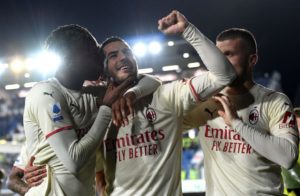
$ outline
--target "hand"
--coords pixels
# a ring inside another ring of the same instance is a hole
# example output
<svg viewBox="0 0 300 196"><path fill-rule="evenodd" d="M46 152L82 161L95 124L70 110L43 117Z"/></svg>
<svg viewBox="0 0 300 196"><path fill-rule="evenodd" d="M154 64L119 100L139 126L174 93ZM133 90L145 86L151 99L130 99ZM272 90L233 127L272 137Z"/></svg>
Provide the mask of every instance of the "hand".
<svg viewBox="0 0 300 196"><path fill-rule="evenodd" d="M231 127L233 120L234 120L239 118L237 113L236 109L227 96L223 95L216 95L218 96L214 96L213 99L219 102L220 102L223 107L222 109L218 110L218 114L222 117L227 125Z"/></svg>
<svg viewBox="0 0 300 196"><path fill-rule="evenodd" d="M132 76L130 76L123 82L118 86L116 88L111 82L108 86L104 97L102 103L104 105L111 107L111 106L120 96L124 94L124 93L133 83L135 81L136 77Z"/></svg>
<svg viewBox="0 0 300 196"><path fill-rule="evenodd" d="M134 110L133 106L136 100L136 96L135 93L131 92L129 92L124 95L124 96L119 98L118 100L113 103L112 108L112 117L114 125L118 127L122 125L123 126L128 125L128 115L132 115L133 118L134 116Z"/></svg>
<svg viewBox="0 0 300 196"><path fill-rule="evenodd" d="M45 165L41 166L33 166L33 163L35 159L36 158L32 156L31 158L30 156L30 160L26 166L24 172L24 176L25 180L27 183L29 187L37 186L41 184L43 181L43 177L44 179L47 175L47 171Z"/></svg>
<svg viewBox="0 0 300 196"><path fill-rule="evenodd" d="M168 16L164 17L158 21L158 29L162 32L168 35L181 34L183 33L185 29L188 25L188 20L184 17L186 16L182 15L179 11L173 10Z"/></svg>

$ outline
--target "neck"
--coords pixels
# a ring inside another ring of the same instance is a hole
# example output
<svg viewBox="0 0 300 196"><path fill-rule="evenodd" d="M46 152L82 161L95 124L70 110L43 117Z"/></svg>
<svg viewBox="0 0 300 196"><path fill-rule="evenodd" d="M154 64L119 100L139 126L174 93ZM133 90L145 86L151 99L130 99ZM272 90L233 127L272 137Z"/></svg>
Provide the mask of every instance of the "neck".
<svg viewBox="0 0 300 196"><path fill-rule="evenodd" d="M82 88L82 86L84 81L79 78L74 76L70 76L67 74L56 74L56 76L55 76L62 85L68 89L75 90L81 90Z"/></svg>

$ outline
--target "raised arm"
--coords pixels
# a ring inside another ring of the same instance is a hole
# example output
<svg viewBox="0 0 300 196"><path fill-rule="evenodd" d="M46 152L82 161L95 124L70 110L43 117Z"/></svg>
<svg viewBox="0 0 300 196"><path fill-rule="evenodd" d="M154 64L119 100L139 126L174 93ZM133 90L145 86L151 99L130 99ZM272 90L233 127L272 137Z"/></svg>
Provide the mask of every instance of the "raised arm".
<svg viewBox="0 0 300 196"><path fill-rule="evenodd" d="M183 36L196 50L209 72L197 77L192 78L190 81L191 88L198 100L204 100L213 95L230 83L235 79L236 75L234 70L231 64L218 48L195 27L178 11L172 11L169 15L163 18L158 21L159 26L158 27L162 32L168 35L178 34Z"/></svg>

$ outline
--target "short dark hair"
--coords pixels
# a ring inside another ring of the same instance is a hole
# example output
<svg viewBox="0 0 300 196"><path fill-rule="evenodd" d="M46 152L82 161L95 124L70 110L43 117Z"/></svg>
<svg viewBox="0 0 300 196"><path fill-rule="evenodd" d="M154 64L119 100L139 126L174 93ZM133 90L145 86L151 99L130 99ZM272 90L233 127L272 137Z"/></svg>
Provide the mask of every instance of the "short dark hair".
<svg viewBox="0 0 300 196"><path fill-rule="evenodd" d="M112 42L119 41L123 42L127 44L127 42L123 39L117 36L112 36L110 37L109 37L102 42L100 48L100 49L103 53L103 48L108 44Z"/></svg>
<svg viewBox="0 0 300 196"><path fill-rule="evenodd" d="M74 54L80 52L93 53L99 49L99 45L98 43L92 34L85 28L76 24L69 24L71 25L67 25L61 26L51 32L45 42L45 48L48 50L54 51L61 54L67 61L72 58Z"/></svg>
<svg viewBox="0 0 300 196"><path fill-rule="evenodd" d="M231 39L237 39L239 38L245 41L249 50L250 54L257 54L257 44L254 35L248 30L240 28L231 28L223 31L217 35L216 41L223 41Z"/></svg>

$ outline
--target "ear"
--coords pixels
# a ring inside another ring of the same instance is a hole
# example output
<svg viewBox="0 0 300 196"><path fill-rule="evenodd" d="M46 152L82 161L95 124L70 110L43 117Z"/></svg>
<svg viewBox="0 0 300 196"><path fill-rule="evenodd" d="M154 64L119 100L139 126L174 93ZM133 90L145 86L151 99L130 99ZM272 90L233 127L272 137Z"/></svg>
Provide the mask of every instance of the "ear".
<svg viewBox="0 0 300 196"><path fill-rule="evenodd" d="M249 54L249 59L248 60L250 65L254 66L257 62L258 60L258 55L256 54L251 54L250 56Z"/></svg>

